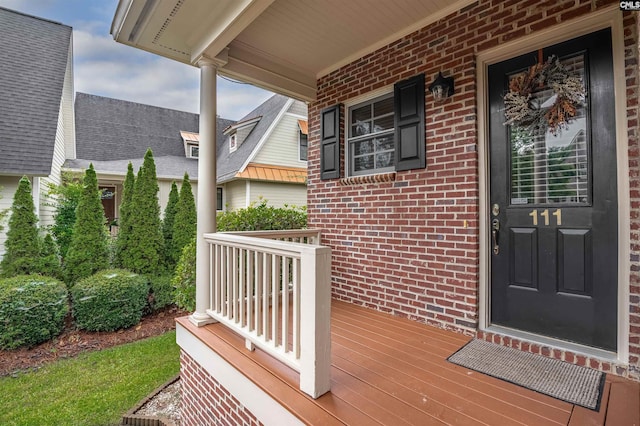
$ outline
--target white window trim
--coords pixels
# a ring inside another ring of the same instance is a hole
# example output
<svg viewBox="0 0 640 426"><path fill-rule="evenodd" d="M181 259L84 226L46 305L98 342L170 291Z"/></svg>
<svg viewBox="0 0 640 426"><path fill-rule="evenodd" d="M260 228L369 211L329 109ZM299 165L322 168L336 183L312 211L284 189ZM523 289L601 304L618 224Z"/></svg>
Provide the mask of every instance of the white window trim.
<svg viewBox="0 0 640 426"><path fill-rule="evenodd" d="M230 152L234 152L236 151L238 146L237 141L237 135L238 134L234 133L229 136L229 150Z"/></svg>
<svg viewBox="0 0 640 426"><path fill-rule="evenodd" d="M199 145L192 144L188 144L188 150L189 158L199 158L198 156L194 156L193 153L193 149L195 148L199 149Z"/></svg>
<svg viewBox="0 0 640 426"><path fill-rule="evenodd" d="M390 94L393 96L394 89L394 85L392 84L380 88L359 96L350 99L344 103L345 124L343 131L343 139L345 146L344 171L344 176L348 177L357 176L359 177L364 176L369 176L387 173L389 171L379 172L375 172L367 174L362 174L352 175L350 172L350 155L349 132L350 123L349 120L349 112L351 108L359 104Z"/></svg>

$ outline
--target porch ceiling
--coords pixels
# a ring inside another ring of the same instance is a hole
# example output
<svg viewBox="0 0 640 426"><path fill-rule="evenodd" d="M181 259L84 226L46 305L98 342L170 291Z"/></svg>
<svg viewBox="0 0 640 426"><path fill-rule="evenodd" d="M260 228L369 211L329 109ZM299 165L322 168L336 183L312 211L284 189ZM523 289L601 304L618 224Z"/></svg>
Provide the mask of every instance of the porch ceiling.
<svg viewBox="0 0 640 426"><path fill-rule="evenodd" d="M316 95L316 80L343 65L470 4L474 0L321 0L120 0L112 25L111 32L115 40L175 60L194 65L203 57L219 58L227 62L218 70L221 74L303 100L313 100Z"/></svg>

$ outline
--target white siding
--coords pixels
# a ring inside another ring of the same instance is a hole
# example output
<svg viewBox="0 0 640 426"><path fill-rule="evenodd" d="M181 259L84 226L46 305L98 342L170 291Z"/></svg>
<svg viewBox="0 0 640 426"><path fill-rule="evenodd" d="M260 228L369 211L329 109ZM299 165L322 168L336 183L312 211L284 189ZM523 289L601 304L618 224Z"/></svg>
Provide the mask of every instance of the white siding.
<svg viewBox="0 0 640 426"><path fill-rule="evenodd" d="M58 122L51 169L51 173L48 177L40 178L40 190L39 223L42 228L49 226L53 224L53 217L55 213L55 199L50 198L47 194L51 185L59 185L61 182L61 169L65 159L65 132L63 106L61 105L58 117Z"/></svg>
<svg viewBox="0 0 640 426"><path fill-rule="evenodd" d="M234 210L246 207L246 185L245 181L233 181L228 183L223 186L223 199L225 199L226 206L225 210Z"/></svg>
<svg viewBox="0 0 640 426"><path fill-rule="evenodd" d="M307 202L307 198L306 185L298 184L277 183L269 182L251 181L250 202L258 202L261 198L267 200L267 205L278 207L282 207L286 205L291 206L305 206Z"/></svg>
<svg viewBox="0 0 640 426"><path fill-rule="evenodd" d="M17 188L20 177L8 176L0 176L0 211L10 208L12 204L14 195ZM7 227L7 220L1 223L4 227L4 231L0 231L0 260L5 251L5 246Z"/></svg>
<svg viewBox="0 0 640 426"><path fill-rule="evenodd" d="M75 128L74 97L75 91L73 81L73 38L72 36L70 43L67 67L66 72L63 90L62 111L64 123L65 140L65 159L76 159Z"/></svg>
<svg viewBox="0 0 640 426"><path fill-rule="evenodd" d="M299 161L299 128L298 121L302 117L286 113L282 118L267 141L262 146L257 154L251 161L255 163L284 166L293 167L306 167L306 161Z"/></svg>
<svg viewBox="0 0 640 426"><path fill-rule="evenodd" d="M39 214L39 225L44 228L52 225L55 212L54 200L47 196L50 185L59 185L61 182L61 168L67 158L75 158L75 139L74 110L73 106L74 100L72 58L72 42L70 43L68 59L58 117L51 171L50 176L40 179Z"/></svg>
<svg viewBox="0 0 640 426"><path fill-rule="evenodd" d="M169 194L171 190L171 185L174 180L158 180L159 190L158 195L159 203L161 211L161 218L163 218L165 209L168 201ZM192 191L197 207L197 183L192 181L191 183ZM182 184L182 180L176 181L179 192Z"/></svg>

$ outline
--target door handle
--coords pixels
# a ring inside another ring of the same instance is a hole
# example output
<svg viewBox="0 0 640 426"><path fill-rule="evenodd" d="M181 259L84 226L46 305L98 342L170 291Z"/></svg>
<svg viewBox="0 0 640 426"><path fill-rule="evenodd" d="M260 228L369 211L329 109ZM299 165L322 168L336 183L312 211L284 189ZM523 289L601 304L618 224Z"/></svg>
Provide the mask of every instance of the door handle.
<svg viewBox="0 0 640 426"><path fill-rule="evenodd" d="M500 254L499 253L499 233L500 223L498 219L494 218L491 223L492 233L493 253L496 255Z"/></svg>

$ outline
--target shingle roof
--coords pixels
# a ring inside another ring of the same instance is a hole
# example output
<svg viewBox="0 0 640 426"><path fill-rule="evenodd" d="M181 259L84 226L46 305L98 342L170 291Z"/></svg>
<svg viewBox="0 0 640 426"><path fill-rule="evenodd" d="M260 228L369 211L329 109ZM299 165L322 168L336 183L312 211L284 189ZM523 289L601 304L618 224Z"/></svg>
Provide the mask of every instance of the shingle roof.
<svg viewBox="0 0 640 426"><path fill-rule="evenodd" d="M166 156L184 156L184 145L179 131L199 132L199 115L197 114L82 93L77 93L75 102L76 126L76 158L81 159L103 161L143 158L147 148L151 148L155 157ZM234 121L219 118L218 127L222 129ZM218 134L222 135L221 129Z"/></svg>
<svg viewBox="0 0 640 426"><path fill-rule="evenodd" d="M67 64L70 59L72 27L6 9L0 7L0 174L48 176L51 170L57 125Z"/></svg>

